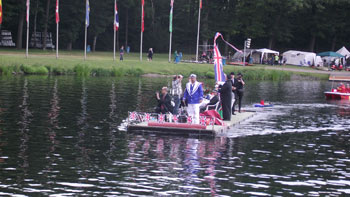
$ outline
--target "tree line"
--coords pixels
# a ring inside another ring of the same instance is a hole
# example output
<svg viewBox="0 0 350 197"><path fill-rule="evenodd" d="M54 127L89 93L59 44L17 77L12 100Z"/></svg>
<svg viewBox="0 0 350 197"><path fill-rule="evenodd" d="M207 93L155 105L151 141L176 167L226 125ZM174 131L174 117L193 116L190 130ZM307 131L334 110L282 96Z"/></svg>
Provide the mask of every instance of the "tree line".
<svg viewBox="0 0 350 197"><path fill-rule="evenodd" d="M269 48L282 51L292 49L321 52L322 51L336 50L342 46L350 43L350 0L344 0L239 0L203 0L203 8L201 12L201 25L200 40L201 44L211 44L215 32L220 32L224 35L225 39L239 48L243 48L243 41L248 37L252 39L252 48ZM175 0L174 6L173 29L173 49L187 53L195 53L196 43L199 0ZM144 50L152 47L157 52L167 52L169 41L169 22L170 0L145 0L145 17ZM84 49L85 0L60 0L60 49ZM114 0L90 0L90 25L88 29L88 43L93 50L112 50L113 42ZM141 0L117 0L120 24L118 34L117 47L130 46L132 51L139 51L141 16ZM26 0L3 0L3 22L1 28L11 31L18 49L25 45L25 30ZM31 0L30 19L30 36L34 32L43 32L44 37L49 31L56 37L55 10L56 0ZM226 54L230 50L225 45L221 44Z"/></svg>

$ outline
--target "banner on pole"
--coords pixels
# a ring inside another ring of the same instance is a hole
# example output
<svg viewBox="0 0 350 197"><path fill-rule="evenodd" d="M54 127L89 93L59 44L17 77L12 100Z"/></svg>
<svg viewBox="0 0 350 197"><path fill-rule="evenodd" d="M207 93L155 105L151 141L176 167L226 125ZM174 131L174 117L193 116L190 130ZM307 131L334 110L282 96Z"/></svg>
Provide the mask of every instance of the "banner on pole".
<svg viewBox="0 0 350 197"><path fill-rule="evenodd" d="M117 2L115 2L115 18L114 22L115 30L118 31L119 27L119 17L118 13Z"/></svg>
<svg viewBox="0 0 350 197"><path fill-rule="evenodd" d="M144 32L144 15L145 17L144 8L144 0L141 0L142 8L142 19L141 24L142 22L141 27L141 31Z"/></svg>
<svg viewBox="0 0 350 197"><path fill-rule="evenodd" d="M173 29L172 25L173 26L172 22L173 24L173 8L174 0L171 0L170 7L171 7L170 11L169 22L169 32L172 33Z"/></svg>
<svg viewBox="0 0 350 197"><path fill-rule="evenodd" d="M2 0L0 0L0 24L2 24L3 13L2 10Z"/></svg>
<svg viewBox="0 0 350 197"><path fill-rule="evenodd" d="M30 8L30 0L27 0L26 5L26 22L28 23L29 22Z"/></svg>
<svg viewBox="0 0 350 197"><path fill-rule="evenodd" d="M86 3L86 18L85 23L87 28L89 25L89 17L90 11L89 0L87 0Z"/></svg>
<svg viewBox="0 0 350 197"><path fill-rule="evenodd" d="M55 9L56 17L56 24L59 23L60 20L59 15L59 0L56 0L56 11Z"/></svg>

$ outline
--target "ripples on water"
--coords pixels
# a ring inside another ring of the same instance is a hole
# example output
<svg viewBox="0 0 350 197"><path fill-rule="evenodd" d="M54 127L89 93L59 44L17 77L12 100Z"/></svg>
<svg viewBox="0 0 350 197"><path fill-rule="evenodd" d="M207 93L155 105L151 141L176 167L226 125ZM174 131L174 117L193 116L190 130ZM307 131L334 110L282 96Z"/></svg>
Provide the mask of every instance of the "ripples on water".
<svg viewBox="0 0 350 197"><path fill-rule="evenodd" d="M250 82L247 88L245 103L247 107L263 98L277 104L275 108L267 109L259 109L256 116L236 127L226 135L215 138L201 138L159 135L134 135L118 131L118 126L125 117L128 111L138 110L142 111L149 110L155 103L152 96L154 91L169 82L167 80L94 78L82 79L67 77L48 78L31 77L0 79L0 195L17 195L29 196L36 195L67 196L75 195L136 196L186 196L193 195L212 196L217 195L284 196L295 195L324 196L350 195L350 155L349 151L350 139L349 103L326 102L321 93L331 85L324 82L287 82L283 83L261 82Z"/></svg>

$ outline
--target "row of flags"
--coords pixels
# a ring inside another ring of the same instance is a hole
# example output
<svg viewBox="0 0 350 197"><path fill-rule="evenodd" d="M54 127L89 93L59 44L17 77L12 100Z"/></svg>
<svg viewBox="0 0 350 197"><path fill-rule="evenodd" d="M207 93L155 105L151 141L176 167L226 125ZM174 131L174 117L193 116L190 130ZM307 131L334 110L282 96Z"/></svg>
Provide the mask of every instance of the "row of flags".
<svg viewBox="0 0 350 197"><path fill-rule="evenodd" d="M145 0L141 0L141 32L141 47L140 51L141 55L141 60L142 58L142 36L145 29L144 18L145 20L145 9L144 11ZM28 42L29 38L28 33L29 35L30 9L30 0L26 0L26 11L27 33L27 51L26 55L28 58ZM174 4L174 0L170 0L170 4L169 25L169 32L172 33L173 31L173 20ZM86 31L90 24L90 7L89 0L86 0L86 8L85 23L85 27ZM119 30L119 20L118 9L116 0L115 0L115 4L114 9L115 10L114 17L114 30L117 31ZM55 15L55 21L57 25L57 43L58 41L58 30L60 21L59 6L59 0L56 0ZM0 25L2 24L3 18L2 4L2 0L0 0ZM199 0L199 8L201 11L202 7L202 0ZM171 45L170 48L169 56L171 56ZM58 57L58 53L57 51L57 59ZM85 40L85 45L86 45L86 41ZM197 43L197 47L198 49L198 45ZM200 21L197 22L200 23ZM58 51L58 48L56 50ZM170 62L170 57L169 60Z"/></svg>

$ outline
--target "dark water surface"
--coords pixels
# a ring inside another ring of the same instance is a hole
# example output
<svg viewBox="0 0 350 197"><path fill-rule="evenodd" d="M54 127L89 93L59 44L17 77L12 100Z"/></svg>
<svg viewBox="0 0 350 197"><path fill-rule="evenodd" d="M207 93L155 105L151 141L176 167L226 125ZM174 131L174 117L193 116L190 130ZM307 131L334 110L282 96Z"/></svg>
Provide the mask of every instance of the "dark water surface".
<svg viewBox="0 0 350 197"><path fill-rule="evenodd" d="M13 77L0 79L0 195L35 196L47 195L56 196L74 196L78 195L97 196L213 196L217 195L226 196L242 195L257 196L287 196L291 195L328 196L350 195L350 102L333 102L325 101L322 92L330 88L331 84L324 81L249 82L246 90L245 105L247 109L262 98L276 104L276 108L266 109L258 109L258 114L253 118L236 127L226 135L215 138L208 138L128 134L122 131L118 131L118 127L126 117L128 111L145 111L151 109L155 104L153 95L154 91L169 83L168 79L104 78L46 77Z"/></svg>

